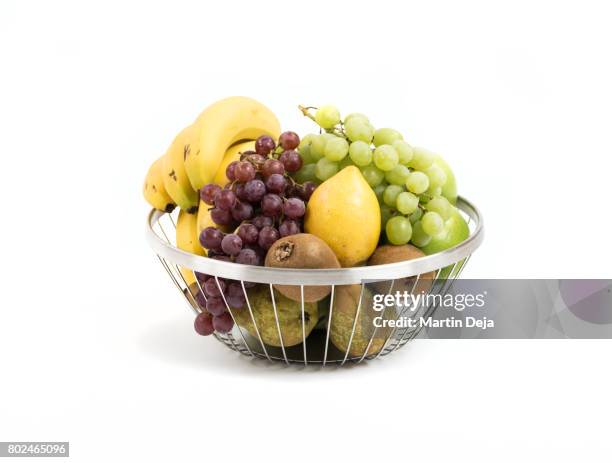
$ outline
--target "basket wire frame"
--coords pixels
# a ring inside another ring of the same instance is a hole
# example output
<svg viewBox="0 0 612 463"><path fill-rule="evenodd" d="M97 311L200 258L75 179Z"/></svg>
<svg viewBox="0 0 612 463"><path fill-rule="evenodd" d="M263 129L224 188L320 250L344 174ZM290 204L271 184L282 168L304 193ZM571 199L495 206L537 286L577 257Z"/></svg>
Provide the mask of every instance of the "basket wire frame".
<svg viewBox="0 0 612 463"><path fill-rule="evenodd" d="M257 322L245 283L248 279L239 280L247 305L241 309L234 309L230 307L220 285L219 278L225 278L221 271L216 274L206 271L213 276L226 308L235 324L232 331L224 334L216 332L212 335L219 341L231 349L249 357L261 358L273 362L283 362L287 364L318 364L324 366L329 364L342 365L349 363L357 363L385 356L399 349L417 336L423 328L396 327L390 328L381 348L370 354L371 347L377 335L378 327L374 327L363 353L359 355L349 355L356 334L362 307L366 287L371 281L364 280L354 283L360 285L359 297L347 345L344 352L334 346L330 337L337 287L345 285L329 282L330 290L325 333L318 341L311 341L312 334L306 332L306 315L304 296L304 286L313 284L304 281L293 283L300 288L301 327L302 343L291 347L285 345L274 289L273 282L267 283L280 347L271 346L265 343L261 334L261 328ZM480 245L483 233L482 220L478 210L464 199L460 199L458 204L460 212L468 224L473 241L462 257L438 268L429 288L423 294L433 294L442 296L428 299L433 302L424 307L420 307L411 314L409 305L395 307L395 322L406 316L415 319L432 316L439 307L438 303L449 291L466 266L474 249ZM175 286L183 296L189 307L196 315L202 312L197 296L186 280L181 270L191 272L200 295L206 300L206 296L194 270L177 264L162 253L157 253L157 257ZM170 213L158 213L158 220L152 220L153 212L149 221L149 231L159 240L176 251L175 241L170 238L175 236L176 222ZM389 284L387 295L392 293L397 280L409 278L413 279L409 293L413 293L426 272L420 272L386 280ZM249 332L238 324L235 315L236 310L246 310L253 325L254 334ZM450 268L448 275L442 278L442 271ZM209 260L203 257L197 258Z"/></svg>

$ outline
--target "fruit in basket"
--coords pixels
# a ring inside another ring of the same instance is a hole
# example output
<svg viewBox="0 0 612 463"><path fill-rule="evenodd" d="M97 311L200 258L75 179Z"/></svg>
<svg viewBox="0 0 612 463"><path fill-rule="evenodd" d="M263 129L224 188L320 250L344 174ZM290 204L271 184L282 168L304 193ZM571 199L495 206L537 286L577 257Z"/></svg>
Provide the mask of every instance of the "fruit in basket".
<svg viewBox="0 0 612 463"><path fill-rule="evenodd" d="M281 346L278 327L279 325L282 338L282 345L289 347L302 343L304 332L307 338L318 322L318 314L317 303L304 302L304 318L305 322L303 326L301 304L286 297L274 289L274 298L276 310L278 317L278 326L269 286L265 285L258 285L248 290L249 303L260 335L264 343L273 346ZM251 315L248 309L232 311L238 325L244 328L254 337L258 337Z"/></svg>
<svg viewBox="0 0 612 463"><path fill-rule="evenodd" d="M225 174L230 183L223 187L212 183L204 185L200 191L200 241L203 247L215 252L208 254L214 258L231 261L247 265L262 265L266 252L279 238L302 232L301 223L306 210L306 204L316 187L312 182L298 184L289 176L290 172L297 170L302 163L301 155L291 148L299 144L299 136L293 132L282 132L277 144L269 135L260 136L254 143L255 151L240 152L240 160L231 162L226 166ZM224 234L230 229L236 232L232 235Z"/></svg>
<svg viewBox="0 0 612 463"><path fill-rule="evenodd" d="M176 206L176 204L166 191L163 181L162 174L162 158L159 158L151 165L147 173L143 187L143 194L147 202L154 208L161 211L172 212Z"/></svg>
<svg viewBox="0 0 612 463"><path fill-rule="evenodd" d="M234 96L215 102L201 113L193 124L197 133L198 150L189 150L184 160L184 164L191 184L194 189L198 190L212 181L219 167L228 148L237 141L253 139L265 134L277 138L280 132L280 125L275 115L267 107L253 99L239 96Z"/></svg>
<svg viewBox="0 0 612 463"><path fill-rule="evenodd" d="M422 248L423 252L428 255L443 251L452 247L462 242L468 238L470 233L468 225L459 212L453 211L451 217L445 221L441 233L433 237L427 245Z"/></svg>
<svg viewBox="0 0 612 463"><path fill-rule="evenodd" d="M429 291L435 278L436 272L432 271L420 275L416 281L416 277L412 277L373 283L373 287L378 293L398 292L402 293L405 291L415 294ZM378 247L368 261L368 265L381 265L411 260L419 258L425 257L424 253L413 245L402 245L398 246L390 245L383 245ZM391 287L391 281L394 283Z"/></svg>
<svg viewBox="0 0 612 463"><path fill-rule="evenodd" d="M380 210L376 196L357 167L349 166L320 185L311 196L307 206L304 227L306 232L317 236L327 243L334 252L342 267L351 267L364 263L374 251L378 242L380 233Z"/></svg>
<svg viewBox="0 0 612 463"><path fill-rule="evenodd" d="M162 177L166 191L174 201L178 205L184 210L193 214L197 209L198 203L198 195L197 191L193 189L190 183L185 169L184 160L190 151L190 147L191 141L195 134L193 126L188 126L181 131L175 138L162 158Z"/></svg>
<svg viewBox="0 0 612 463"><path fill-rule="evenodd" d="M423 148L414 148L404 140L401 133L391 128L375 129L366 116L359 113L351 113L342 120L339 112L334 106L326 106L319 109L299 106L302 113L317 123L325 131L320 134L307 134L299 148L304 157L304 166L295 174L295 178L315 177L318 181L326 181L347 166L357 166L368 184L375 192L380 204L382 230L387 242L396 245L411 243L424 247L433 235L439 233L442 227L436 214L428 214L423 223L414 218L414 214L428 211L426 204L433 199L443 197L447 199L452 210L456 201L457 195L455 178L448 164L439 156ZM311 109L317 110L313 116Z"/></svg>
<svg viewBox="0 0 612 463"><path fill-rule="evenodd" d="M228 167L232 162L239 161L242 153L255 150L255 140L246 141L238 142L231 146L225 153L221 163L211 183L213 183L222 187L229 183L226 172Z"/></svg>
<svg viewBox="0 0 612 463"><path fill-rule="evenodd" d="M380 312L374 311L373 294L369 289L360 285L336 286L333 304L331 322L329 327L330 333L330 339L336 348L345 353L348 351L350 357L361 357L367 351L367 355L377 354L383 347L386 340L390 333L390 329L386 327L375 328L374 319L379 316L386 320L391 318L391 308Z"/></svg>
<svg viewBox="0 0 612 463"><path fill-rule="evenodd" d="M266 254L265 265L269 267L307 269L340 268L340 264L331 248L322 240L316 236L305 233L301 233L284 237L275 242ZM326 297L331 291L331 286L305 286L303 294L305 302L316 302ZM301 302L301 287L294 285L274 285L275 289L285 296L295 301Z"/></svg>
<svg viewBox="0 0 612 463"><path fill-rule="evenodd" d="M198 220L196 214L190 214L182 210L180 210L176 225L176 244L178 248L186 252L197 255L205 255L206 253L199 242L199 237L197 225ZM196 281L193 272L189 269L181 267L180 271L188 286Z"/></svg>

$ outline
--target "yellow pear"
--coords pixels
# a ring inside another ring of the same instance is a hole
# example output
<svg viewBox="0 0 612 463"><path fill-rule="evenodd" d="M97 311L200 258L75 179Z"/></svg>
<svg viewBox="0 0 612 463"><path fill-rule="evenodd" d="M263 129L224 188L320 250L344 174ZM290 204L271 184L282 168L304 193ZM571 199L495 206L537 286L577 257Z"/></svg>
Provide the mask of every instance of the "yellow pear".
<svg viewBox="0 0 612 463"><path fill-rule="evenodd" d="M359 169L354 166L348 166L335 175L324 182L315 190L308 203L304 225L306 233L310 233L317 236L327 243L334 252L343 268L361 265L373 254L379 241L381 217L379 205L375 194L362 175Z"/></svg>

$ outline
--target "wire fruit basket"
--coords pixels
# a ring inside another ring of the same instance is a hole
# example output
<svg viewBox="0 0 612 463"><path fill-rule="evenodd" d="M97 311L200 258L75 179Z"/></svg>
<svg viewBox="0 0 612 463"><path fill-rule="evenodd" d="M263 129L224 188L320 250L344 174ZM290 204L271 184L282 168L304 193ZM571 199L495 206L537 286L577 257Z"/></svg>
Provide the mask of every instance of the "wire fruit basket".
<svg viewBox="0 0 612 463"><path fill-rule="evenodd" d="M475 206L461 196L457 202L457 207L469 226L470 236L460 244L441 252L412 260L389 264L337 269L283 269L250 266L216 260L191 254L179 249L171 238L175 236L176 219L169 213L153 210L149 214L146 233L148 242L155 252L164 268L190 308L197 314L202 311L192 285L188 284L183 272L193 272L194 280L198 282L195 272L206 274L214 278L220 290L219 279L240 281L246 300L246 307L232 310L223 296L226 307L234 322L234 328L228 333L213 333L214 337L231 349L245 355L288 364L344 365L348 363L357 363L391 354L419 335L420 329L396 323L401 318L431 317L438 308L435 302L412 311L407 305L393 304L377 314L372 312L372 294L392 294L393 290L445 296L467 264L471 256L483 241L483 226L481 214ZM283 316L286 311L281 305L274 285L290 285L300 289L301 300L296 303L297 310L289 326ZM325 286L331 288L329 296L316 304L318 320L311 320L313 303L304 302L304 289L312 286ZM267 313L256 312L262 297L266 298ZM380 327L371 322L376 315L389 322ZM254 284L257 288L258 302L250 298ZM442 298L429 298L436 302ZM201 287L200 294L205 298Z"/></svg>

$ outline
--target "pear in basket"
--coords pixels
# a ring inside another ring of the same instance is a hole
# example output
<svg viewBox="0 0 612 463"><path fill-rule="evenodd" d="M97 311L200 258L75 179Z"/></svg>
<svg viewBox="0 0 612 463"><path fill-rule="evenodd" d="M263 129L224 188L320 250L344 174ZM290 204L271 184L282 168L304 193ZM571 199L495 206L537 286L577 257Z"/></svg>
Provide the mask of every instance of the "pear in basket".
<svg viewBox="0 0 612 463"><path fill-rule="evenodd" d="M270 287L266 285L258 285L248 290L248 297L253 316L252 318L247 307L238 310L234 309L233 314L237 324L248 331L253 336L258 338L257 331L265 344L278 347L282 345L279 336L279 326L282 339L282 344L286 347L297 345L302 343L304 332L307 338L318 322L318 310L317 303L304 302L304 316L302 318L301 303L290 299L284 296L274 289L274 299L276 310L276 316L272 302ZM256 331L253 321L253 317L258 329ZM303 318L305 323L303 328Z"/></svg>

